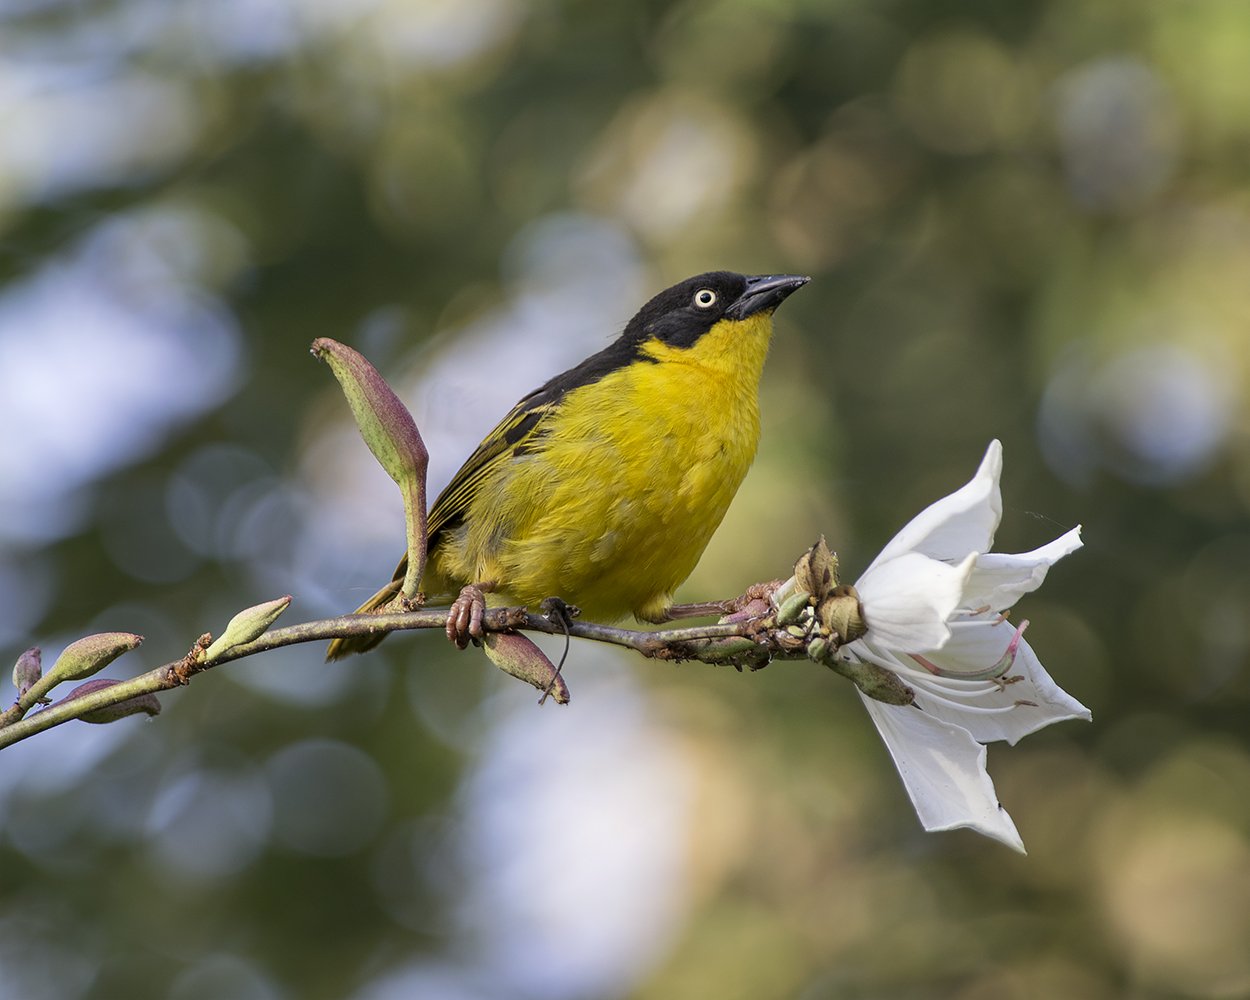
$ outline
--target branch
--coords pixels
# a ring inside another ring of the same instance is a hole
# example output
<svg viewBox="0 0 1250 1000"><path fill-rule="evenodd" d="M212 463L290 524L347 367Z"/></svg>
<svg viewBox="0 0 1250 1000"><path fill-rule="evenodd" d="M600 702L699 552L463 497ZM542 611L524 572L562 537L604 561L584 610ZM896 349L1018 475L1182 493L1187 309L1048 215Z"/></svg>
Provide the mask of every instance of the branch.
<svg viewBox="0 0 1250 1000"><path fill-rule="evenodd" d="M211 636L201 636L185 656L128 680L72 695L23 719L27 706L22 699L0 717L0 749L56 726L97 713L130 700L187 685L194 676L217 666L285 646L343 637L446 627L447 609L423 610L376 614L355 614L307 622L273 630L209 656ZM527 631L568 636L625 647L650 658L678 661L691 660L759 669L775 658L806 658L806 641L776 623L776 615L749 621L647 632L573 620L566 624L516 608L496 608L487 610L482 624L488 633Z"/></svg>

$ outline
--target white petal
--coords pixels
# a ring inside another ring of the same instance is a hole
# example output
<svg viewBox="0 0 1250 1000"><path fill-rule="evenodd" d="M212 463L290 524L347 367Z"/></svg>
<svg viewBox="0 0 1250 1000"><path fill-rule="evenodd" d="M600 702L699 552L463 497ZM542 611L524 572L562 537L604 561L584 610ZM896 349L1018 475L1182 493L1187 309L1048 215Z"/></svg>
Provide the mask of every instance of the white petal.
<svg viewBox="0 0 1250 1000"><path fill-rule="evenodd" d="M947 673L957 675L984 675L1001 659L1017 630L1016 624L993 613L977 618L955 617L948 625L952 635L944 647L924 654L926 658ZM1025 645L1023 638L1020 645Z"/></svg>
<svg viewBox="0 0 1250 1000"><path fill-rule="evenodd" d="M988 552L1001 517L1002 507L999 483L1002 466L1002 449L999 441L995 440L990 443L975 477L957 491L935 502L915 517L893 537L869 567L869 571L880 564L908 552L915 551L942 561L959 562L971 552Z"/></svg>
<svg viewBox="0 0 1250 1000"><path fill-rule="evenodd" d="M918 703L935 717L965 729L979 742L1005 740L1012 744L1027 735L1056 722L1072 719L1091 720L1091 711L1060 688L1048 674L1028 642L1021 639L1013 665L1003 679L1021 678L1001 686L985 681L966 681L908 676L905 680L915 690ZM1002 656L1016 629L1009 622L969 621L952 623L952 636L944 648L925 657L932 663L948 672L965 671L992 664Z"/></svg>
<svg viewBox="0 0 1250 1000"><path fill-rule="evenodd" d="M965 592L966 606L971 608L988 607L997 612L1011 608L1023 594L1036 590L1043 582L1050 567L1082 546L1080 535L1081 528L1078 526L1057 539L1031 552L1019 554L991 553L981 555L977 560Z"/></svg>
<svg viewBox="0 0 1250 1000"><path fill-rule="evenodd" d="M953 566L914 552L908 553L871 568L856 584L869 633L860 641L902 653L921 652L941 647L950 635L947 620L964 601L964 587L975 561L975 555L970 555L959 565Z"/></svg>
<svg viewBox="0 0 1250 1000"><path fill-rule="evenodd" d="M936 831L967 827L1025 854L1023 843L1010 816L1000 805L985 765L986 751L966 730L947 724L912 706L893 706L874 701L860 694L894 761L921 822L927 831Z"/></svg>

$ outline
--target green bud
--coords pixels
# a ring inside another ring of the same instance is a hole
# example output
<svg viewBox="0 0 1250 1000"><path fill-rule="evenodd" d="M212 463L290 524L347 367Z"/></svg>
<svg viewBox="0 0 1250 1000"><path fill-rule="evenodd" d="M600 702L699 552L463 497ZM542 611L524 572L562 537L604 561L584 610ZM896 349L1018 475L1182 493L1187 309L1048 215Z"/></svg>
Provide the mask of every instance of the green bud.
<svg viewBox="0 0 1250 1000"><path fill-rule="evenodd" d="M486 655L499 669L545 692L550 688L551 695L558 704L567 704L570 699L569 689L548 657L524 634L512 632L490 632L483 638L482 643Z"/></svg>
<svg viewBox="0 0 1250 1000"><path fill-rule="evenodd" d="M19 698L27 692L42 676L41 659L41 649L37 647L32 647L20 655L13 669L12 679Z"/></svg>
<svg viewBox="0 0 1250 1000"><path fill-rule="evenodd" d="M807 652L809 658L816 662L823 662L830 649L830 644L828 640L818 635L808 643Z"/></svg>
<svg viewBox="0 0 1250 1000"><path fill-rule="evenodd" d="M204 652L204 662L210 662L230 649L250 642L264 634L273 623L287 608L293 599L290 595L251 607L237 613L230 621L223 632Z"/></svg>
<svg viewBox="0 0 1250 1000"><path fill-rule="evenodd" d="M148 693L135 696L120 702L89 711L79 716L79 720L93 724L107 724L128 716L143 713L153 717L161 712L160 703L153 694ZM111 679L93 679L77 686L64 698L59 700L56 704L62 704L111 687L121 682Z"/></svg>
<svg viewBox="0 0 1250 1000"><path fill-rule="evenodd" d="M427 543L426 512L426 479L428 452L410 413L374 367L359 353L331 338L319 338L312 343L311 354L327 363L341 386L365 442L377 460L400 488L405 508L408 547L407 566L401 592L409 601L416 598L425 564Z"/></svg>
<svg viewBox="0 0 1250 1000"><path fill-rule="evenodd" d="M777 612L777 623L783 626L791 624L797 621L805 609L810 606L810 594L806 591L796 589L779 604Z"/></svg>
<svg viewBox="0 0 1250 1000"><path fill-rule="evenodd" d="M835 659L827 662L831 669L851 680L865 696L884 703L903 706L914 704L914 691L902 682L897 675L875 664Z"/></svg>
<svg viewBox="0 0 1250 1000"><path fill-rule="evenodd" d="M84 679L93 675L124 653L135 648L143 642L143 636L122 632L92 634L76 641L66 648L57 659L44 681L49 688L65 681Z"/></svg>

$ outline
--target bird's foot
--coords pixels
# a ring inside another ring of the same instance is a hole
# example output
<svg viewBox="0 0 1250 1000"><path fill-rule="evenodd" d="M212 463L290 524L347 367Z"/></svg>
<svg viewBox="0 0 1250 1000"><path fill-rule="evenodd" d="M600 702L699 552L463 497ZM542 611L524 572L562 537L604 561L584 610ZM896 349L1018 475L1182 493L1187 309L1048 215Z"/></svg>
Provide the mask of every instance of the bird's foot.
<svg viewBox="0 0 1250 1000"><path fill-rule="evenodd" d="M543 616L554 623L562 626L567 636L568 627L575 618L579 617L581 612L579 607L567 603L561 598L553 596L544 599L538 607Z"/></svg>
<svg viewBox="0 0 1250 1000"><path fill-rule="evenodd" d="M557 683L563 683L561 672L569 651L569 628L574 618L580 615L580 608L570 605L561 598L552 596L544 599L540 605L540 611L545 618L562 627L565 638L565 646L564 651L539 702L541 706L550 694Z"/></svg>
<svg viewBox="0 0 1250 1000"><path fill-rule="evenodd" d="M713 601L683 604L674 604L654 615L635 614L639 620L652 624L663 624L672 621L691 618L715 616L724 614L729 601Z"/></svg>
<svg viewBox="0 0 1250 1000"><path fill-rule="evenodd" d="M748 587L743 595L725 602L724 614L720 623L734 623L752 620L772 612L771 598L784 581L774 580L754 584Z"/></svg>
<svg viewBox="0 0 1250 1000"><path fill-rule="evenodd" d="M462 587L459 595L450 607L445 628L448 640L461 649L466 648L471 639L481 639L484 635L483 618L486 608L485 596L482 587L475 583Z"/></svg>
<svg viewBox="0 0 1250 1000"><path fill-rule="evenodd" d="M771 609L770 597L780 586L783 581L773 580L752 585L740 596L724 600L671 606L663 617L656 619L655 623L695 617L720 616L722 622L730 623L750 620L768 613Z"/></svg>

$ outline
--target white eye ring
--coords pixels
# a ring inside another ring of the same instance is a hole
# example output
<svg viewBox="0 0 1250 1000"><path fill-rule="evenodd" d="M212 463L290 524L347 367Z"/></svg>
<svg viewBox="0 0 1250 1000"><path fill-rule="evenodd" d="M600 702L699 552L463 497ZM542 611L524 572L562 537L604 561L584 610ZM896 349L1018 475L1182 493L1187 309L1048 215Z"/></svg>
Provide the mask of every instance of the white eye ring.
<svg viewBox="0 0 1250 1000"><path fill-rule="evenodd" d="M696 307L703 309L709 309L717 302L717 294L711 288L704 288L697 291L694 296L693 301Z"/></svg>

